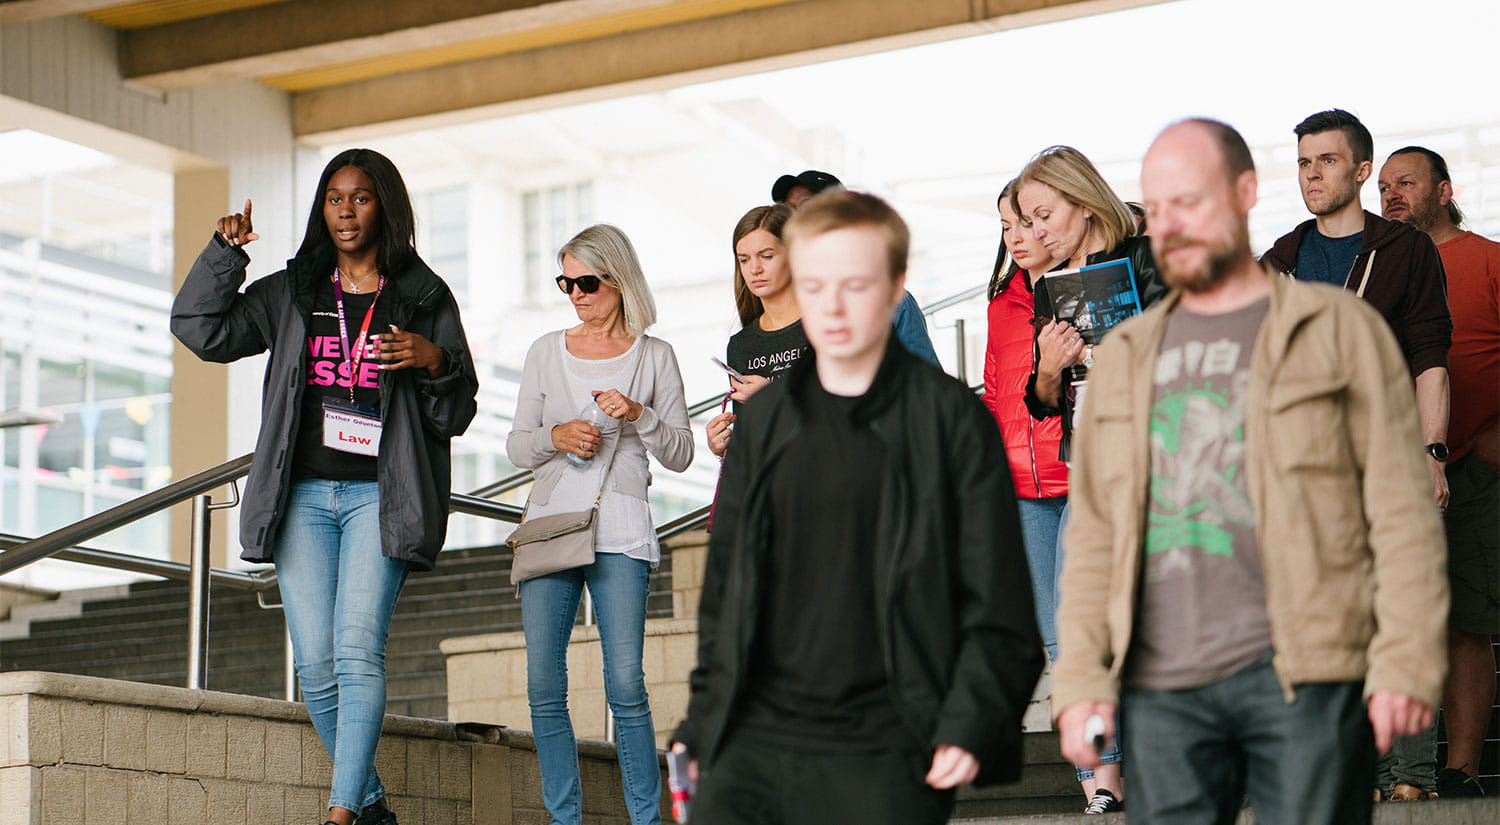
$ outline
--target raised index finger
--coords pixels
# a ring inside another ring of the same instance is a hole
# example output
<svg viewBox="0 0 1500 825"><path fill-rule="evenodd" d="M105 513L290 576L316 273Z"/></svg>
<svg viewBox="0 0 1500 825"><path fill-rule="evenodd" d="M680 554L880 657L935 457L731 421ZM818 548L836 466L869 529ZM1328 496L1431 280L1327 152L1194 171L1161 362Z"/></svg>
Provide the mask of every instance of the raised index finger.
<svg viewBox="0 0 1500 825"><path fill-rule="evenodd" d="M246 220L249 221L251 217L252 204L251 199L247 198L244 207L244 215Z"/></svg>

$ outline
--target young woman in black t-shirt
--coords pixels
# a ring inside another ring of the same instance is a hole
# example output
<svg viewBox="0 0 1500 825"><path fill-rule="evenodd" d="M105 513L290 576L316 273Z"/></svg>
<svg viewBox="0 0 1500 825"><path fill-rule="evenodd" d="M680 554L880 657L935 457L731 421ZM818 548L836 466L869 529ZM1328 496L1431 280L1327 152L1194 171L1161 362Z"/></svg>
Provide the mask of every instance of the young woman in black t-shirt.
<svg viewBox="0 0 1500 825"><path fill-rule="evenodd" d="M738 221L733 236L735 259L734 293L742 329L729 340L726 355L728 365L743 376L743 380L731 376L729 399L740 405L794 363L809 347L801 322L801 314L791 287L791 274L781 236L783 226L794 212L787 204L754 207ZM710 449L716 456L723 457L736 413L725 411L708 423L708 441Z"/></svg>
<svg viewBox="0 0 1500 825"><path fill-rule="evenodd" d="M477 380L453 293L415 252L412 208L405 184L391 160L369 149L351 149L334 156L320 177L302 245L285 270L257 280L240 293L250 259L244 248L256 239L248 199L244 211L219 219L213 239L194 264L173 306L172 332L197 355L223 363L269 350L259 438L242 505L241 538L248 562L274 562L306 710L333 763L326 825L397 825L374 765L386 703L385 651L392 614L409 571L431 569L444 542L450 485L450 440L463 432L476 413Z"/></svg>

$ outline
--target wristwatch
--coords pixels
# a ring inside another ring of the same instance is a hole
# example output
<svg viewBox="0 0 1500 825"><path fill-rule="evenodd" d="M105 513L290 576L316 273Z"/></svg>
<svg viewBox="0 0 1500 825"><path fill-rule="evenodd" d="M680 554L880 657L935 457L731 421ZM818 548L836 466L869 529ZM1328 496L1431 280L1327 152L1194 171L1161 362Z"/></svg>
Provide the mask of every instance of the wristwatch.
<svg viewBox="0 0 1500 825"><path fill-rule="evenodd" d="M1439 462L1443 462L1447 460L1449 456L1449 451L1445 443L1439 442L1435 442L1426 445L1424 449L1426 453Z"/></svg>

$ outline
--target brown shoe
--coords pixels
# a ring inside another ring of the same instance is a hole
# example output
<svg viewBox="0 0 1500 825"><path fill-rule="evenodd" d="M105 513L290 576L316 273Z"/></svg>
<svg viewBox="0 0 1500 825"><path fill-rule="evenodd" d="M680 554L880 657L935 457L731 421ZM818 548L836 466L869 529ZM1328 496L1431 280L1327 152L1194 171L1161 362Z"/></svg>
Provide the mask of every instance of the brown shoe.
<svg viewBox="0 0 1500 825"><path fill-rule="evenodd" d="M1438 796L1432 791L1424 791L1417 787L1407 783L1397 783L1387 797L1387 801L1396 802L1419 801L1432 799Z"/></svg>

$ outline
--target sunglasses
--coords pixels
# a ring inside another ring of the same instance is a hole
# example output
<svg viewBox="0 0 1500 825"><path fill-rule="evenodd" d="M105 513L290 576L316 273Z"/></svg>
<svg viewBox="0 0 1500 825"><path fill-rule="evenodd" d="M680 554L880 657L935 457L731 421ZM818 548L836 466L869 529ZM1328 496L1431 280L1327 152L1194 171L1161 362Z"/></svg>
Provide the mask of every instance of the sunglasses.
<svg viewBox="0 0 1500 825"><path fill-rule="evenodd" d="M592 294L598 291L601 285L601 279L610 281L610 276L606 273L601 273L597 275L589 274L574 279L560 274L555 280L560 290L565 294L571 294L575 285L584 294Z"/></svg>

